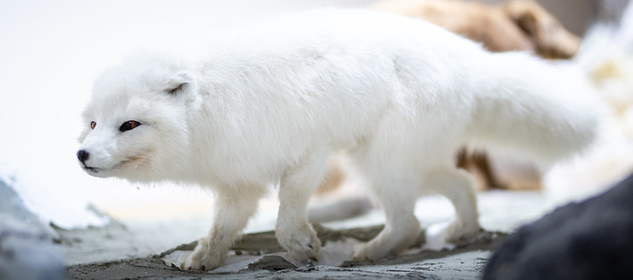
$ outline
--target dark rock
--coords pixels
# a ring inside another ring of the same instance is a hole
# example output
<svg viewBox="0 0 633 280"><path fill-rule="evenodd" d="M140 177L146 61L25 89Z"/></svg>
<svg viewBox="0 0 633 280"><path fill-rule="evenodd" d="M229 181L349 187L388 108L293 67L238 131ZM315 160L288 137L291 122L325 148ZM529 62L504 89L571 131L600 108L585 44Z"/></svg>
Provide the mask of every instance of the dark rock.
<svg viewBox="0 0 633 280"><path fill-rule="evenodd" d="M572 279L576 280L591 279L633 279L633 217L633 176L631 176L602 194L578 203L571 203L557 209L535 222L522 227L508 237L505 243L494 253L485 270L484 279L489 280L553 279L560 280Z"/></svg>
<svg viewBox="0 0 633 280"><path fill-rule="evenodd" d="M282 257L278 256L265 256L254 262L249 264L247 268L241 271L250 271L261 270L276 271L288 269L294 269L298 267L288 261Z"/></svg>

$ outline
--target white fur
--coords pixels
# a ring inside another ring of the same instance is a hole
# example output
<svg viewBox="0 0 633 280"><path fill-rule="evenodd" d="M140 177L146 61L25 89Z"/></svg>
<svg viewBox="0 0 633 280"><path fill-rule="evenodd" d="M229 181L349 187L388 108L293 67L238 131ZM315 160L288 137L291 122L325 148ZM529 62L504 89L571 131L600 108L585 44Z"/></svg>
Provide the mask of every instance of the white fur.
<svg viewBox="0 0 633 280"><path fill-rule="evenodd" d="M329 155L345 149L366 178L385 209L387 225L380 235L356 252L356 259L377 259L403 250L418 236L419 224L413 213L416 198L430 191L444 195L452 201L457 211L457 220L448 230L451 239L470 236L480 231L472 180L467 174L455 168L454 153L463 145L484 146L509 152L546 164L568 157L588 146L594 137L598 121L583 86L567 82L550 66L524 53L490 54L476 44L428 23L395 15L352 10L325 10L299 14L220 38L207 55L190 60L153 54L139 54L125 63L106 72L95 84L93 96L84 113L86 127L94 120L97 126L81 135L81 149L90 153L86 166L99 169L87 170L91 175L103 177L114 176L140 182L165 180L200 184L216 191L219 205L214 226L187 261L187 268L210 269L220 266L223 257L256 208L257 201L266 191L266 185L279 183L280 205L276 237L292 258L302 260L318 257L320 244L306 218L306 202L326 174ZM127 120L138 120L142 126L122 133L117 128ZM172 95L166 92L183 84L182 90Z"/></svg>

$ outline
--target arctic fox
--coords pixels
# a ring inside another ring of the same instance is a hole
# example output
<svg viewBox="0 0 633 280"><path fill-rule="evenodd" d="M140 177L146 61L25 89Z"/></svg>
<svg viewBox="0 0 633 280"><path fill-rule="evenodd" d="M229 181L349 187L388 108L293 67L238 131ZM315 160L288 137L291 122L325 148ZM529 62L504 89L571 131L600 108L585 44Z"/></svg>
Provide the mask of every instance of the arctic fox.
<svg viewBox="0 0 633 280"><path fill-rule="evenodd" d="M375 260L406 249L419 234L420 228L413 210L417 198L430 192L446 196L456 208L456 220L447 230L450 240L476 235L480 230L473 183L466 173L455 168L455 152L464 145L501 149L546 165L571 156L587 147L595 137L598 120L589 94L578 84L564 82L550 66L524 53L490 54L477 44L426 22L401 16L357 10L320 10L289 16L218 39L207 54L194 59L156 54L137 54L124 63L105 72L95 83L92 97L83 114L86 129L80 137L79 163L88 174L99 177L121 177L133 182L169 181L198 184L213 189L217 196L216 218L208 236L202 239L185 263L185 268L208 270L221 266L223 257L255 211L258 199L267 192L267 185L279 185L280 206L275 235L292 259L302 261L318 258L321 244L306 217L306 203L328 171L328 156L344 150L365 177L385 212L387 225L378 236L356 251L354 257L359 260Z"/></svg>

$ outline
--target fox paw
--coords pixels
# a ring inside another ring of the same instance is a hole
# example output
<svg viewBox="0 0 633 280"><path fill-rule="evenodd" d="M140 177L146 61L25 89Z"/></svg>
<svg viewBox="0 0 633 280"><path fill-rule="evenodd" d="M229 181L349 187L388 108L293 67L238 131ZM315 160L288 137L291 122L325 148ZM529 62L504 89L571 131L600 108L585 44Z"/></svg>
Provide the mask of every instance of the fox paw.
<svg viewBox="0 0 633 280"><path fill-rule="evenodd" d="M317 261L320 253L321 243L312 227L307 224L299 230L289 230L277 231L277 238L280 244L288 251L287 256L291 259L298 262L306 263L308 260Z"/></svg>
<svg viewBox="0 0 633 280"><path fill-rule="evenodd" d="M444 234L446 242L456 243L457 242L472 238L478 235L482 231L479 225L475 223L465 224L459 221L455 221L449 225L445 230Z"/></svg>
<svg viewBox="0 0 633 280"><path fill-rule="evenodd" d="M353 260L358 261L375 261L390 256L398 254L406 249L415 242L418 234L411 234L396 236L380 235L367 243L360 246L353 255Z"/></svg>
<svg viewBox="0 0 633 280"><path fill-rule="evenodd" d="M212 252L209 247L206 243L201 241L196 247L192 253L188 257L184 264L181 268L189 270L198 270L205 271L212 270L220 266L223 260L223 256L217 252Z"/></svg>
<svg viewBox="0 0 633 280"><path fill-rule="evenodd" d="M353 261L375 261L385 257L388 255L388 251L384 251L380 246L374 246L370 243L362 245L357 249L353 255Z"/></svg>

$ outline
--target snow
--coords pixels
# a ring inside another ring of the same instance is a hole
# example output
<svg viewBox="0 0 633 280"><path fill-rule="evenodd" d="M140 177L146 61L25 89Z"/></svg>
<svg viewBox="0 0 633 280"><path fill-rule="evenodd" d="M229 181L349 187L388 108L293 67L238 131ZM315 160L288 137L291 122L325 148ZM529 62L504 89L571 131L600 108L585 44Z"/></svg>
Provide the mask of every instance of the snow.
<svg viewBox="0 0 633 280"><path fill-rule="evenodd" d="M6 166L0 163L0 179L8 184L8 187L13 189L22 200L16 203L23 204L22 208L36 215L40 223L47 226L53 224L58 227L66 229L79 228L86 228L89 226L103 226L110 222L110 218L91 210L90 203L85 199L81 199L71 192L65 191L62 185L53 185L41 179L24 175L15 171L14 172L8 171Z"/></svg>

